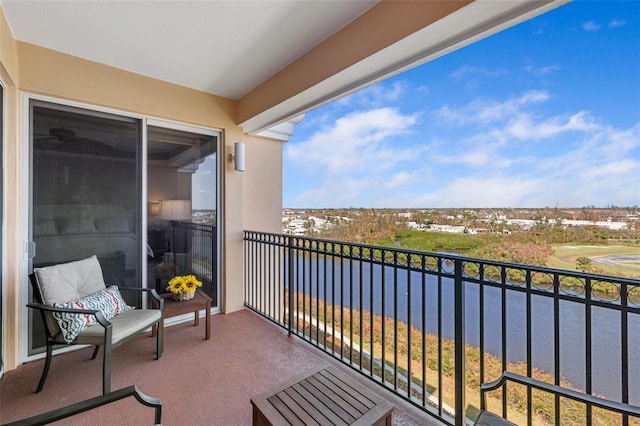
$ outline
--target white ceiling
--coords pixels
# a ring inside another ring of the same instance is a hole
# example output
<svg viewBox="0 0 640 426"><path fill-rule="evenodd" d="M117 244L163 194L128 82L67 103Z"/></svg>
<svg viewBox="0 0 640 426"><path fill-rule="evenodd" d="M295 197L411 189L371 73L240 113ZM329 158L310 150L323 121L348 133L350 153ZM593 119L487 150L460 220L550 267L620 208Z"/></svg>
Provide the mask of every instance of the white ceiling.
<svg viewBox="0 0 640 426"><path fill-rule="evenodd" d="M184 0L144 1L110 1L96 0L68 1L2 0L1 4L14 37L19 40L180 85L233 99L238 99L373 6L378 0L286 1L263 0L253 1L188 1Z"/></svg>

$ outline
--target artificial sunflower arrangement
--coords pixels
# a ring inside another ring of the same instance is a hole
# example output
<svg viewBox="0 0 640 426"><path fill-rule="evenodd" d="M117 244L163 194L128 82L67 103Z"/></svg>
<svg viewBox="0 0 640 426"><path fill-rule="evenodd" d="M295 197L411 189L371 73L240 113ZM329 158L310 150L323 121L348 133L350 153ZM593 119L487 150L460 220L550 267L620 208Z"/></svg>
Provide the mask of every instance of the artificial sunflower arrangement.
<svg viewBox="0 0 640 426"><path fill-rule="evenodd" d="M174 299L179 301L188 300L194 297L195 292L197 288L202 286L202 282L197 279L195 275L185 275L183 276L175 276L170 280L166 289L171 292Z"/></svg>

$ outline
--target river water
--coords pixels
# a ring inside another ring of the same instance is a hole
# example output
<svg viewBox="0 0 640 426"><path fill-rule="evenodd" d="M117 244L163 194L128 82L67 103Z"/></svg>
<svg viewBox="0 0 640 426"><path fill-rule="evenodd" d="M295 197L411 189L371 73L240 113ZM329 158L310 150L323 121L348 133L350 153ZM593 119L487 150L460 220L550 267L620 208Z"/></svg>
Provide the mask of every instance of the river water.
<svg viewBox="0 0 640 426"><path fill-rule="evenodd" d="M426 332L437 334L439 321L443 338L450 339L454 338L454 314L453 279L443 278L438 285L438 277L428 275L422 283L422 275L416 272L409 273L405 270L386 267L383 274L380 265L340 263L339 259L298 257L298 274L300 280L305 270L305 289L297 288L313 297L326 298L327 303L349 306L352 297L354 309L371 311L382 316L382 290L384 281L385 317L393 316L395 305L397 319L421 331L424 311ZM622 376L621 359L621 313L615 310L592 306L592 343L590 351L592 359L592 392L620 401ZM560 374L580 390L586 388L585 367L587 350L585 346L585 304L562 300L559 305ZM553 374L555 361L553 298L533 295L531 299L531 318L532 366ZM507 359L512 362L526 361L526 295L510 289L506 296L506 325ZM485 352L502 357L502 294L500 289L484 286L484 326ZM640 315L629 314L628 328L629 350L629 385L630 403L640 405ZM467 283L465 289L465 330L467 343L477 347L480 343L480 293L478 285ZM360 276L364 285L360 292ZM371 294L373 290L373 310L371 306ZM340 302L341 283L343 288ZM441 308L438 312L439 300Z"/></svg>

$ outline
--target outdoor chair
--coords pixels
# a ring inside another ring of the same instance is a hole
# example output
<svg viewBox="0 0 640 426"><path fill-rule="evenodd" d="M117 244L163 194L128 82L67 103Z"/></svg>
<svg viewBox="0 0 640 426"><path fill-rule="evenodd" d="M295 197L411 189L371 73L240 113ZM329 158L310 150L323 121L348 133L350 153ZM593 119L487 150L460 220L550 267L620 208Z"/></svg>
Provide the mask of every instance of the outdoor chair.
<svg viewBox="0 0 640 426"><path fill-rule="evenodd" d="M111 351L131 338L155 325L158 330L156 341L156 359L160 358L162 353L163 317L164 301L154 289L110 286L106 287L99 261L95 255L89 258L72 262L34 269L34 273L29 276L33 289L35 303L30 303L26 306L40 310L46 334L46 359L42 375L36 392L40 392L44 385L51 362L53 349L56 345L96 345L91 358L95 360L100 346L104 346L103 361L103 394L110 392L111 370ZM127 305L119 291L147 292L151 294L152 309L136 309Z"/></svg>
<svg viewBox="0 0 640 426"><path fill-rule="evenodd" d="M503 373L497 380L487 383L482 383L480 389L481 412L476 421L475 425L480 426L510 426L515 424L506 419L497 415L487 411L487 393L502 387L505 395L507 394L506 383L510 381L516 384L540 391L545 392L585 404L590 409L593 407L621 414L625 420L624 424L629 423L625 416L640 418L640 407L628 404L605 399L564 387L507 371L503 371Z"/></svg>
<svg viewBox="0 0 640 426"><path fill-rule="evenodd" d="M140 403L145 406L154 408L154 426L161 426L162 408L162 404L159 399L144 394L134 384L130 386L95 397L85 400L24 419L8 423L3 423L3 426L38 426L53 423L63 419L95 409L132 396Z"/></svg>

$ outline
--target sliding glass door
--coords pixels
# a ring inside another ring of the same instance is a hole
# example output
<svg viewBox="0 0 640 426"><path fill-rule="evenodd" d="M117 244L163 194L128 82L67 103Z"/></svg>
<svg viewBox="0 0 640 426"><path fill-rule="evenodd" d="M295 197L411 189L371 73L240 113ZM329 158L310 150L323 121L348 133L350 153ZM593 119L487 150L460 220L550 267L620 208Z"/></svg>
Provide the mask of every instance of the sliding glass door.
<svg viewBox="0 0 640 426"><path fill-rule="evenodd" d="M140 287L142 282L141 261L143 234L141 230L142 180L141 166L142 126L141 120L33 100L30 105L31 156L31 207L30 212L31 268L76 260L96 255L100 262L106 283ZM41 321L30 312L29 354L39 352L45 342ZM141 301L131 300L129 302L139 305Z"/></svg>
<svg viewBox="0 0 640 426"><path fill-rule="evenodd" d="M218 151L222 139L219 131L149 119L145 120L31 99L29 106L31 143L30 218L30 269L85 258L95 254L99 259L107 285L146 286L164 292L168 281L173 275L194 274L203 282L203 290L212 297L212 307L218 307L220 291L218 280L219 242ZM28 355L43 351L44 333L40 318L29 312ZM145 203L147 208L147 227L143 230L143 215ZM127 300L130 304L141 305L141 300ZM144 170L146 174L147 187L143 189ZM146 271L147 281L143 283L143 267Z"/></svg>
<svg viewBox="0 0 640 426"><path fill-rule="evenodd" d="M218 307L219 289L217 275L218 239L218 147L221 133L185 126L163 127L161 123L147 128L147 156L148 248L148 287L155 288L160 293L164 293L169 279L176 275L194 274L203 282L203 289L212 299L212 307Z"/></svg>

